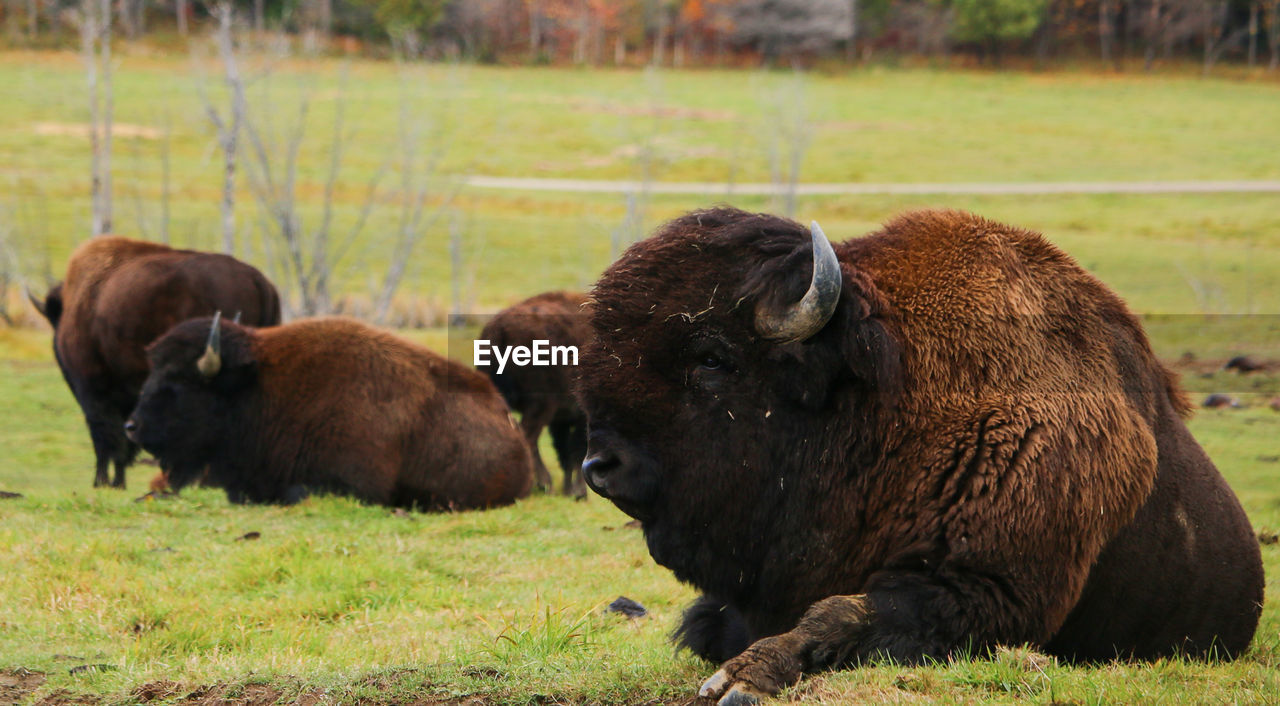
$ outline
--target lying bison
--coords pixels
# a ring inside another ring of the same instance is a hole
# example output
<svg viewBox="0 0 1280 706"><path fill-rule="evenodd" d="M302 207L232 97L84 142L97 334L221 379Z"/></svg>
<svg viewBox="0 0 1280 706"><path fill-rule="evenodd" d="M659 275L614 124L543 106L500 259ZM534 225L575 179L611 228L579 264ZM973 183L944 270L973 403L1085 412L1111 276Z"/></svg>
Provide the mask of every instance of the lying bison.
<svg viewBox="0 0 1280 706"><path fill-rule="evenodd" d="M542 367L506 365L500 374L499 366L492 362L476 367L488 374L511 408L521 413L521 427L532 452L538 486L548 490L553 482L537 448L542 429L549 427L552 442L564 474L563 494L582 498L587 494L579 470L586 451L586 419L571 392L573 367L561 365ZM585 294L570 292L547 292L527 299L500 312L483 327L478 339L488 340L493 347L532 346L535 340L548 341L551 346L581 346L591 334L583 308L587 301Z"/></svg>
<svg viewBox="0 0 1280 706"><path fill-rule="evenodd" d="M921 212L900 217L876 233L831 246L815 225L811 233L789 220L724 208L687 214L628 250L595 285L591 321L595 337L583 352L580 397L590 420L590 448L583 470L590 487L641 521L652 557L704 594L685 614L677 640L708 660L727 660L701 691L725 704L749 703L795 682L802 673L881 656L908 663L1024 642L1069 660L1174 655L1232 658L1248 647L1259 617L1264 582L1257 543L1238 501L1182 422L1189 405L1122 301L1039 235L958 212Z"/></svg>
<svg viewBox="0 0 1280 706"><path fill-rule="evenodd" d="M532 478L530 455L501 398L483 375L383 331L349 319L313 319L259 331L221 321L216 317L181 323L148 348L152 370L126 428L130 437L168 466L170 483L177 489L197 478L207 465L210 481L225 488L232 502L293 503L314 491L347 494L372 503L428 510L457 510L505 505L528 493Z"/></svg>
<svg viewBox="0 0 1280 706"><path fill-rule="evenodd" d="M121 427L137 401L138 393L149 371L144 347L180 321L221 310L239 312L245 325L271 326L280 322L280 306L276 289L258 270L226 255L172 249L163 245L117 237L100 237L89 240L71 254L65 280L51 289L43 301L32 297L32 303L54 328L54 353L64 377L84 413L96 455L95 486L108 485L107 464L114 463L113 487L125 487L125 471L137 455L138 447L126 438Z"/></svg>

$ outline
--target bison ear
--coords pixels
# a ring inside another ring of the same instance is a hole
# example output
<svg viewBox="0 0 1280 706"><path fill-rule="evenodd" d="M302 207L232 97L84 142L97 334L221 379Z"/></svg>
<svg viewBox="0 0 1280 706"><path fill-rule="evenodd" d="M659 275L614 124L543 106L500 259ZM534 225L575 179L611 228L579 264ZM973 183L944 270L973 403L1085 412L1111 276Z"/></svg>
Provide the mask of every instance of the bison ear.
<svg viewBox="0 0 1280 706"><path fill-rule="evenodd" d="M255 361L237 361L224 358L222 370L210 383L214 388L225 394L236 393L251 386L257 378L257 365Z"/></svg>
<svg viewBox="0 0 1280 706"><path fill-rule="evenodd" d="M837 391L847 385L855 385L864 394L891 405L901 387L901 347L884 322L885 301L869 277L845 264L841 264L842 285L839 304L824 328L806 342L796 345L782 355L799 355L802 364L783 380L781 394L796 400L807 408L819 409L828 404Z"/></svg>
<svg viewBox="0 0 1280 706"><path fill-rule="evenodd" d="M878 392L892 396L901 386L901 346L884 322L884 315L888 308L887 302L874 283L866 274L844 265L842 269L845 287L840 309L837 313L839 324L835 332L839 339L840 352L845 364L855 377Z"/></svg>
<svg viewBox="0 0 1280 706"><path fill-rule="evenodd" d="M231 395L239 392L253 385L257 379L258 369L257 362L247 352L244 347L225 345L222 354L221 367L217 375L207 380L207 384L222 394Z"/></svg>

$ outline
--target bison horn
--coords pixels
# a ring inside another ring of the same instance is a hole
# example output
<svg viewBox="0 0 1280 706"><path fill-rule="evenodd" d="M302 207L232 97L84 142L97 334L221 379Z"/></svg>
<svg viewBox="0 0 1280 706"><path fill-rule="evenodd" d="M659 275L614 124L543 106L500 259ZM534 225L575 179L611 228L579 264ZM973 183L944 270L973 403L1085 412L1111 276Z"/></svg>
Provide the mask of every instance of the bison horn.
<svg viewBox="0 0 1280 706"><path fill-rule="evenodd" d="M46 307L45 303L34 296L29 288L24 283L23 288L25 293L30 302L39 313L47 318Z"/></svg>
<svg viewBox="0 0 1280 706"><path fill-rule="evenodd" d="M211 378L217 375L221 368L220 343L220 322L221 312L217 311L213 319L205 351L197 362L197 369L206 378Z"/></svg>
<svg viewBox="0 0 1280 706"><path fill-rule="evenodd" d="M232 323L238 325L241 323L241 317L242 311L238 310L237 311L233 318Z"/></svg>
<svg viewBox="0 0 1280 706"><path fill-rule="evenodd" d="M842 283L840 265L832 247L816 220L811 225L811 235L813 258L813 271L809 288L798 302L781 311L774 311L767 307L759 307L756 312L755 326L757 330L764 338L784 342L802 341L811 337L823 328L833 314L838 304Z"/></svg>

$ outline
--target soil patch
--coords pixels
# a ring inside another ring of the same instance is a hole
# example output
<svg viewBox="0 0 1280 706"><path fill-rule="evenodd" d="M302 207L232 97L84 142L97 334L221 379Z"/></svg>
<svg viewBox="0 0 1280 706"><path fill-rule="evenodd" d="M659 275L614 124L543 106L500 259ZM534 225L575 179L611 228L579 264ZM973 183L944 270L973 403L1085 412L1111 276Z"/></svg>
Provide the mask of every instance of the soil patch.
<svg viewBox="0 0 1280 706"><path fill-rule="evenodd" d="M45 682L45 677L43 673L27 670L22 668L11 670L0 670L0 704L9 704L16 703L28 694L32 692Z"/></svg>
<svg viewBox="0 0 1280 706"><path fill-rule="evenodd" d="M105 703L169 703L190 706L324 706L340 703L355 703L361 706L496 706L504 701L481 695L450 696L406 693L392 689L396 677L417 671L410 669L369 676L355 684L377 687L388 692L385 696L353 700L329 693L326 689L314 688L304 691L296 685L244 684L213 683L192 688L175 681L163 680L144 683L125 694L104 697L60 689L38 700L34 706L95 705ZM10 671L0 671L0 706L19 703L46 682L42 673L19 669ZM674 700L655 700L640 702L636 706L702 706L707 702L692 695ZM537 696L533 702L543 704L568 703L554 696Z"/></svg>
<svg viewBox="0 0 1280 706"><path fill-rule="evenodd" d="M93 705L98 704L102 701L99 697L85 694L75 694L65 689L61 689L42 698L34 704L37 706L57 706L80 705Z"/></svg>
<svg viewBox="0 0 1280 706"><path fill-rule="evenodd" d="M144 684L134 689L131 693L131 697L137 701L143 703L171 698L181 692L182 688L179 683L171 681L157 681Z"/></svg>
<svg viewBox="0 0 1280 706"><path fill-rule="evenodd" d="M271 706L278 703L283 695L281 691L268 685L260 684L252 684L242 687L230 687L226 685L216 684L198 688L176 703L200 706Z"/></svg>

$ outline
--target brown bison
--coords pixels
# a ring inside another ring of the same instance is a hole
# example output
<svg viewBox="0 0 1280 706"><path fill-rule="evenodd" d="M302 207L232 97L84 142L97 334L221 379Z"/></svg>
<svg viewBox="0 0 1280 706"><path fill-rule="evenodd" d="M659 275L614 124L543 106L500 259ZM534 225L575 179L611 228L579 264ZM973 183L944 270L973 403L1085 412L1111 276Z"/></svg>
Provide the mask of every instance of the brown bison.
<svg viewBox="0 0 1280 706"><path fill-rule="evenodd" d="M488 374L510 407L521 414L521 427L532 452L537 482L541 489L550 489L552 483L550 474L538 451L538 440L544 427L549 427L552 443L564 474L563 494L584 498L586 494L580 471L586 448L586 420L571 391L574 367L562 365L541 367L508 365L499 373L499 365L491 360L489 364L476 367ZM532 346L535 340L547 341L552 346L582 346L590 336L590 328L583 308L587 301L585 294L559 291L536 295L498 313L482 329L478 339L487 340L493 347Z"/></svg>
<svg viewBox="0 0 1280 706"><path fill-rule="evenodd" d="M96 454L95 486L108 485L107 463L114 463L113 487L125 487L125 469L133 462L139 448L123 434L122 424L137 402L139 390L149 371L144 347L177 323L193 317L211 315L217 310L239 313L245 325L270 326L280 323L280 305L276 289L258 270L227 255L173 249L163 245L117 237L98 237L81 244L70 257L65 280L51 289L42 302L32 297L32 302L53 327L55 358L84 415Z"/></svg>
<svg viewBox="0 0 1280 706"><path fill-rule="evenodd" d="M803 673L880 656L909 663L1000 645L1029 644L1072 661L1167 655L1236 657L1249 645L1261 611L1263 577L1257 541L1235 496L1183 424L1190 406L1121 299L1039 235L958 212L918 212L898 218L876 233L832 246L814 225L812 233L792 221L725 208L687 214L631 248L605 272L593 291L593 338L583 353L579 396L591 422L585 477L591 488L641 521L651 556L704 594L684 615L676 640L705 658L726 661L700 692L725 704L749 703L796 682Z"/></svg>
<svg viewBox="0 0 1280 706"><path fill-rule="evenodd" d="M224 488L232 502L293 503L316 491L349 495L371 503L428 510L457 510L505 505L528 494L532 479L531 457L500 396L483 375L386 332L347 318L313 319L257 331L215 318L182 322L148 348L151 370L126 429L132 439L167 465L171 484L180 489L206 469L211 482Z"/></svg>

